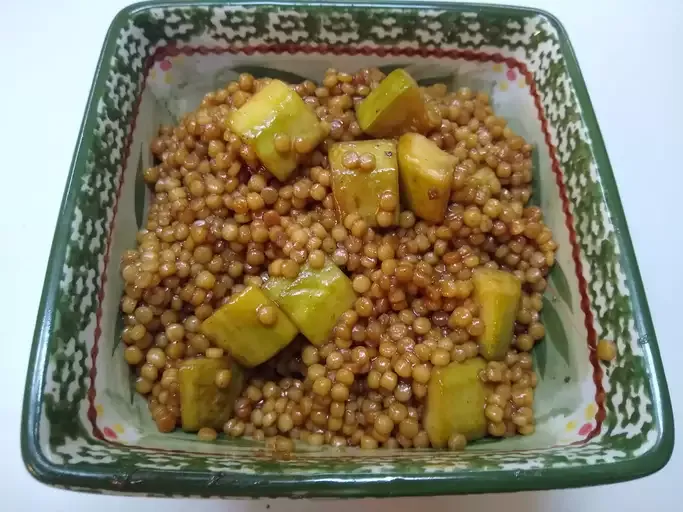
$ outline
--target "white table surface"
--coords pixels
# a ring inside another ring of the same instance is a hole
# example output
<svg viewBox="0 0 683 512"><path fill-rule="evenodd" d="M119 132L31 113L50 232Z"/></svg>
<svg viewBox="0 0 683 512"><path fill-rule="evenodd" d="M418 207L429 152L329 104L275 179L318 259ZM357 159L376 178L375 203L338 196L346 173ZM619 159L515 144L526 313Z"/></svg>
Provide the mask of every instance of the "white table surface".
<svg viewBox="0 0 683 512"><path fill-rule="evenodd" d="M617 510L621 512L637 511L649 506L661 512L681 510L680 488L683 471L683 442L679 442L669 466L654 476L625 484L575 490L499 495L329 502L312 502L277 500L247 501L179 501L87 495L53 489L35 482L25 470L20 457L19 428L22 395L33 328L58 209L94 68L108 24L126 0L34 0L26 3L0 0L0 103L0 279L1 343L0 360L0 508L9 512L46 508L52 512L114 511L123 506L129 512L153 510L205 512L325 510L335 512L353 507L360 512L372 510L400 512L416 509L486 511L498 509L514 512ZM683 281L679 259L683 253L681 218L683 175L681 154L683 123L681 36L683 32L683 4L679 0L619 1L597 0L526 0L526 4L550 10L560 18L570 34L601 126L624 205L655 324L678 424L683 425L683 352L681 320Z"/></svg>

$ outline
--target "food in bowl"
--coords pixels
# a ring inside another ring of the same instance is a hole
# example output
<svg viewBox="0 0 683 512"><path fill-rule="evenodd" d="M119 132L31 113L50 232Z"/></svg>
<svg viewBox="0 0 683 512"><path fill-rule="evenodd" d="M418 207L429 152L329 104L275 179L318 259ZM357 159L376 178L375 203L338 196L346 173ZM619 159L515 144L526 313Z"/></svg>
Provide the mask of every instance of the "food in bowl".
<svg viewBox="0 0 683 512"><path fill-rule="evenodd" d="M220 430L228 436L265 440L278 452L290 452L296 440L313 446L463 449L468 442L487 436L531 435L534 431L533 400L537 381L531 351L546 333L540 319L542 296L557 247L538 207L531 205L532 147L495 115L486 94L463 88L450 92L443 83L421 88L402 68L387 75L375 68L350 73L329 69L319 85L310 81L294 84L242 74L237 81L205 96L199 108L174 127L164 126L150 145L157 164L143 174L154 193L145 228L137 235L138 247L127 251L122 259L125 358L137 375L136 390L147 397L151 414L162 433L181 428L212 441Z"/></svg>

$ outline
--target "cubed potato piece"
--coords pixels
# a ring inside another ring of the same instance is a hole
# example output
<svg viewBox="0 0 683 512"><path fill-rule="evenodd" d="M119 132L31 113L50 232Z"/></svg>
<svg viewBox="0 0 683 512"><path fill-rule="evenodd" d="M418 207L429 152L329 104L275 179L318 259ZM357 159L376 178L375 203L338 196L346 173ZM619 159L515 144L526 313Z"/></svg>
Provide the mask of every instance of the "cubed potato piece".
<svg viewBox="0 0 683 512"><path fill-rule="evenodd" d="M409 131L425 132L429 130L429 123L428 106L418 85L412 77L403 69L396 69L383 79L380 83L356 108L357 118L361 129L366 133L376 137L389 137L398 136Z"/></svg>
<svg viewBox="0 0 683 512"><path fill-rule="evenodd" d="M396 206L393 211L383 212L382 228L398 224L399 210L398 204L399 192L398 167L396 143L391 140L372 140L364 141L335 143L330 149L328 157L332 171L332 185L335 202L342 218L356 211L371 227L379 226L378 217L383 194L393 194L396 199ZM369 170L365 162L374 159L374 169Z"/></svg>
<svg viewBox="0 0 683 512"><path fill-rule="evenodd" d="M484 332L478 339L480 353L486 360L503 360L509 348L513 334L521 296L521 281L511 273L499 270L484 268L479 268L473 273L474 299L479 307L479 315L484 324Z"/></svg>
<svg viewBox="0 0 683 512"><path fill-rule="evenodd" d="M230 298L229 302L216 311L201 324L201 331L217 345L229 352L240 363L246 367L254 367L264 362L273 356L292 341L298 332L297 328L279 307L258 288L249 286L241 293ZM269 325L264 324L259 318L259 310L265 307L273 308L275 315L275 321Z"/></svg>
<svg viewBox="0 0 683 512"><path fill-rule="evenodd" d="M304 102L301 97L284 83L278 80L273 80L253 96L238 110L229 117L229 128L240 137L244 143L252 146L265 168L283 182L297 167L297 152L312 152L324 135L316 115ZM283 135L290 141L290 149L286 151L277 151L274 137Z"/></svg>
<svg viewBox="0 0 683 512"><path fill-rule="evenodd" d="M424 420L424 427L433 446L439 448L447 446L449 437L454 434L462 434L468 440L479 439L487 434L487 421L485 415L486 398L489 392L488 385L481 380L479 376L480 372L486 369L487 362L478 356L460 363L454 362L447 366L433 370L428 386L426 414Z"/></svg>
<svg viewBox="0 0 683 512"><path fill-rule="evenodd" d="M293 280L279 277L267 279L262 288L287 314L305 337L312 343L316 345L322 345L328 338L334 326L342 314L353 306L356 297L350 280L338 267L328 260L322 269L312 269L307 263L301 270L298 276Z"/></svg>
<svg viewBox="0 0 683 512"><path fill-rule="evenodd" d="M407 207L417 216L425 220L438 223L444 219L450 195L451 186L456 159L448 153L440 149L435 143L424 136L416 133L409 133L400 137L398 145L398 158L401 193Z"/></svg>
<svg viewBox="0 0 683 512"><path fill-rule="evenodd" d="M204 427L209 427L222 430L224 423L231 417L234 403L241 393L244 383L244 373L240 367L226 358L216 359L202 358L186 359L179 368L179 383L181 418L183 430L191 432ZM219 388L215 383L217 372L228 368L232 375L230 385L226 388Z"/></svg>

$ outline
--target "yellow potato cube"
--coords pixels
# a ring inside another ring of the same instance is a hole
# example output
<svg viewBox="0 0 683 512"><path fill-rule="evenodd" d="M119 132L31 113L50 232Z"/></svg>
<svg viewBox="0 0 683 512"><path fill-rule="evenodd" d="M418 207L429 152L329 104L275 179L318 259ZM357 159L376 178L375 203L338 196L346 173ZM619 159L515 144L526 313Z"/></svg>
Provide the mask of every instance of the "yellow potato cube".
<svg viewBox="0 0 683 512"><path fill-rule="evenodd" d="M313 344L320 345L326 341L339 318L345 311L353 307L356 297L350 280L338 267L328 260L322 269L312 269L308 264L304 266L298 276L293 280L279 277L270 279L264 283L263 289L287 314L305 337Z"/></svg>
<svg viewBox="0 0 683 512"><path fill-rule="evenodd" d="M280 308L258 288L249 286L242 292L231 299L202 323L201 331L217 345L229 352L238 362L247 367L254 367L266 361L290 343L294 338L298 331L296 327ZM269 312L273 318L272 323L266 324L258 317L263 308L272 308Z"/></svg>
<svg viewBox="0 0 683 512"><path fill-rule="evenodd" d="M462 434L468 440L479 439L487 434L487 421L485 415L486 399L489 391L486 384L479 378L479 374L486 368L486 361L478 356L460 363L454 362L447 366L438 368L433 371L428 387L426 413L424 421L424 426L433 446L439 448L446 447L450 436L454 434Z"/></svg>
<svg viewBox="0 0 683 512"><path fill-rule="evenodd" d="M397 136L410 131L425 132L429 129L428 107L424 97L418 85L412 77L403 69L396 69L383 79L380 83L356 108L357 118L361 129L366 133L376 137L390 137Z"/></svg>
<svg viewBox="0 0 683 512"><path fill-rule="evenodd" d="M268 171L283 182L298 166L297 152L312 152L324 135L316 115L304 102L301 97L284 83L278 80L273 80L253 96L238 110L231 115L229 121L229 128L240 137L244 143L253 147L259 159ZM283 152L281 147L276 147L275 140L277 136L290 142L284 145L290 147Z"/></svg>
<svg viewBox="0 0 683 512"><path fill-rule="evenodd" d="M179 368L179 385L181 418L183 430L191 432L196 431L203 427L221 429L226 421L231 417L234 403L240 394L244 383L244 374L240 367L226 358L216 359L202 358L186 359ZM230 369L232 376L229 387L221 389L216 384L216 376L219 370Z"/></svg>
<svg viewBox="0 0 683 512"><path fill-rule="evenodd" d="M484 324L484 332L479 338L479 352L486 360L502 360L509 349L513 334L521 296L521 281L511 273L499 270L484 268L479 268L473 273L474 299L479 307L479 315Z"/></svg>
<svg viewBox="0 0 683 512"><path fill-rule="evenodd" d="M378 215L381 210L381 199L384 194L393 194L396 199L396 206L393 211L385 212L386 220L382 227L398 224L399 209L398 204L399 193L398 170L396 143L391 140L371 140L369 141L345 142L335 144L330 148L328 157L332 171L332 188L336 205L342 217L355 212L370 226L378 226Z"/></svg>
<svg viewBox="0 0 683 512"><path fill-rule="evenodd" d="M398 145L398 153L399 171L401 192L408 208L414 212L416 216L431 222L439 222L444 219L450 195L453 172L456 162L456 158L442 150L432 141L422 135L415 133L409 133L400 137Z"/></svg>

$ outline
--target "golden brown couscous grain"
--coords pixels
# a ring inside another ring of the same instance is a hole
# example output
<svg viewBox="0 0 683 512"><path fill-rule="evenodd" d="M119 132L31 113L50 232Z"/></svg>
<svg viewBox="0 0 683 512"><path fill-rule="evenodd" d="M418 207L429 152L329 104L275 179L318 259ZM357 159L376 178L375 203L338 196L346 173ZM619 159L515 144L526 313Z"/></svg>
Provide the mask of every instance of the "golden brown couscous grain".
<svg viewBox="0 0 683 512"><path fill-rule="evenodd" d="M597 354L599 359L605 362L609 362L616 358L617 353L616 350L616 344L612 341L605 339L600 339L597 345Z"/></svg>
<svg viewBox="0 0 683 512"><path fill-rule="evenodd" d="M198 438L203 441L214 441L217 437L217 433L215 429L207 427L202 427L198 432Z"/></svg>

